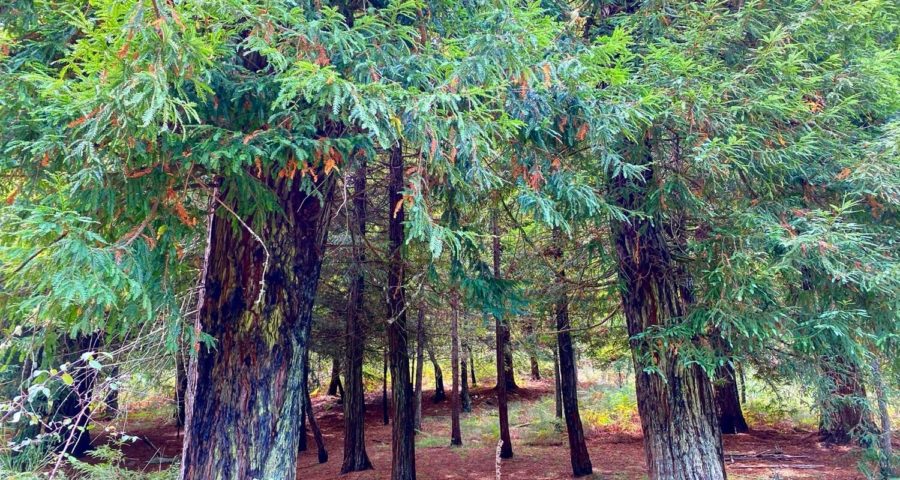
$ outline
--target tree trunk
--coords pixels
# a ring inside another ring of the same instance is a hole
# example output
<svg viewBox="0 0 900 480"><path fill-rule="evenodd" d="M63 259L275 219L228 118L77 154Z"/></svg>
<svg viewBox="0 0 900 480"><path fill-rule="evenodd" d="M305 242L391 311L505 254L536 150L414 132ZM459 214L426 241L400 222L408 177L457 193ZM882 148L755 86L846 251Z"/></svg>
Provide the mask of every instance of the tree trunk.
<svg viewBox="0 0 900 480"><path fill-rule="evenodd" d="M186 366L184 360L185 353L180 348L176 353L176 374L175 397L176 410L175 413L176 427L180 430L185 427L186 400L188 379Z"/></svg>
<svg viewBox="0 0 900 480"><path fill-rule="evenodd" d="M468 345L463 341L461 341L460 358L461 385L460 396L460 407L462 412L472 412L472 405L467 376L468 367L467 363L468 357Z"/></svg>
<svg viewBox="0 0 900 480"><path fill-rule="evenodd" d="M508 383L506 378L505 357L506 346L508 339L508 330L502 316L495 316L496 360L497 381L496 386L501 447L500 448L500 458L513 458L513 451L509 427L507 387ZM501 280L501 254L500 233L495 210L491 210L493 277Z"/></svg>
<svg viewBox="0 0 900 480"><path fill-rule="evenodd" d="M649 329L672 326L686 315L690 291L678 284L677 274L680 270L672 258L658 225L649 219L636 217L626 222L613 222L612 229L616 248L621 295L631 346L636 375L635 381L639 413L641 418L645 450L651 480L719 480L725 478L722 443L716 415L715 401L710 380L698 365L685 365L679 358L677 341L663 348L634 338ZM620 176L616 180L616 201L618 206L630 211L640 211L648 200L646 189L656 184L648 151L644 152L646 169L642 181L632 182ZM651 373L644 370L651 365L659 370Z"/></svg>
<svg viewBox="0 0 900 480"><path fill-rule="evenodd" d="M541 380L541 376L537 356L535 350L537 347L537 343L534 332L534 318L530 317L526 324L526 334L528 338L529 348L529 359L531 379L535 381Z"/></svg>
<svg viewBox="0 0 900 480"><path fill-rule="evenodd" d="M415 391L415 427L416 431L420 431L422 422L422 393L425 337L424 324L425 311L424 306L420 306L417 316L416 360Z"/></svg>
<svg viewBox="0 0 900 480"><path fill-rule="evenodd" d="M716 368L716 378L714 384L714 392L720 428L723 434L728 434L747 433L749 429L742 412L734 366L729 362Z"/></svg>
<svg viewBox="0 0 900 480"><path fill-rule="evenodd" d="M510 338L511 338L509 323L505 322L503 324L503 338L504 348L503 352L504 356L504 377L507 391L516 390L519 388L515 380L513 355Z"/></svg>
<svg viewBox="0 0 900 480"><path fill-rule="evenodd" d="M340 392L340 396L343 397L343 388L341 384L340 371L340 363L337 355L332 358L332 365L328 389L327 390L327 395L332 396L337 396Z"/></svg>
<svg viewBox="0 0 900 480"><path fill-rule="evenodd" d="M404 168L402 145L399 144L391 150L390 159L388 196L389 234L390 256L389 262L387 306L390 321L388 327L390 362L393 395L394 417L392 428L392 480L414 480L416 476L415 468L413 395L409 367L404 278L404 260L402 252L404 241L404 210L403 206Z"/></svg>
<svg viewBox="0 0 900 480"><path fill-rule="evenodd" d="M389 359L387 345L384 350L383 363L383 378L382 399L382 403L383 425L389 425L389 412L388 381L388 369Z"/></svg>
<svg viewBox="0 0 900 480"><path fill-rule="evenodd" d="M304 364L304 370L303 375L304 379L302 385L302 393L304 401L304 411L317 446L317 454L319 463L326 463L328 459L328 454L326 449L321 431L318 426L313 410L308 383L309 375L309 364L308 357L309 353L307 350L307 360ZM310 332L308 329L307 334L307 338L309 338Z"/></svg>
<svg viewBox="0 0 900 480"><path fill-rule="evenodd" d="M746 380L744 372L743 365L739 363L736 367L739 380L740 384L740 402L745 405L747 401L746 396Z"/></svg>
<svg viewBox="0 0 900 480"><path fill-rule="evenodd" d="M892 463L893 459L892 448L892 434L891 421L888 406L888 402L887 389L882 375L880 361L876 355L871 358L870 364L879 412L879 417L881 426L881 430L879 440L880 457L879 466L880 472L883 479L895 478L895 473Z"/></svg>
<svg viewBox="0 0 900 480"><path fill-rule="evenodd" d="M62 397L56 410L54 425L60 427L57 431L60 436L60 440L56 450L76 457L83 457L91 447L91 438L88 428L92 412L91 405L98 371L89 365L87 361L81 358L84 353L94 351L98 348L101 339L100 334L83 334L72 340L66 340L67 355L71 358L69 371L74 380L71 385L62 389Z"/></svg>
<svg viewBox="0 0 900 480"><path fill-rule="evenodd" d="M863 434L871 432L875 427L866 404L866 391L861 379L860 372L856 366L846 361L839 356L824 360L823 367L826 378L831 382L829 391L820 405L821 414L819 432L821 440L826 443L838 445L849 444L854 438L863 439Z"/></svg>
<svg viewBox="0 0 900 480"><path fill-rule="evenodd" d="M344 402L344 451L341 474L373 468L365 447L365 394L363 376L365 333L360 316L364 310L364 275L365 253L364 240L366 233L367 211L366 185L367 173L367 164L363 156L353 175L353 202L351 226L353 259L350 275L350 286L345 320L346 326L345 369L346 393L342 395Z"/></svg>
<svg viewBox="0 0 900 480"><path fill-rule="evenodd" d="M554 376L555 388L555 413L557 418L562 418L563 415L562 410L562 400L559 365L558 344L553 353Z"/></svg>
<svg viewBox="0 0 900 480"><path fill-rule="evenodd" d="M475 371L475 364L474 366L475 361L472 349L470 345L467 348L468 355L470 368L471 372L471 381L472 387L476 387L477 383Z"/></svg>
<svg viewBox="0 0 900 480"><path fill-rule="evenodd" d="M203 332L215 339L215 345L194 345L197 353L189 375L190 401L186 414L186 426L181 471L181 479L234 478L295 479L299 439L298 426L303 405L302 390L303 371L308 343L307 334L319 276L330 207L331 180L321 174L320 192L325 198L306 194L300 187L300 179L281 178L268 182L281 207L279 211L257 216L253 231L233 214L234 207L218 208L211 222L203 279L199 322ZM220 198L228 201L230 197L224 189Z"/></svg>
<svg viewBox="0 0 900 480"><path fill-rule="evenodd" d="M563 239L560 231L557 227L554 231L555 248L554 255L556 262L560 267L556 275L557 298L555 310L560 370L560 388L570 450L570 458L574 477L592 474L592 464L587 449L578 405L577 392L577 374L574 350L570 331L571 327L568 310L569 305L565 282L565 272L562 268L563 263L562 250Z"/></svg>
<svg viewBox="0 0 900 480"><path fill-rule="evenodd" d="M446 396L443 379L442 371L437 361L433 350L430 346L426 345L426 349L431 363L432 363L435 374L435 392L432 398L432 403L437 403L446 400Z"/></svg>
<svg viewBox="0 0 900 480"><path fill-rule="evenodd" d="M459 314L459 301L458 294L454 288L450 293L451 315L451 424L451 446L462 446L460 422L460 397L459 382L460 378L458 320Z"/></svg>
<svg viewBox="0 0 900 480"><path fill-rule="evenodd" d="M303 452L308 450L307 418L306 410L302 408L300 421L299 426L299 434L298 453Z"/></svg>

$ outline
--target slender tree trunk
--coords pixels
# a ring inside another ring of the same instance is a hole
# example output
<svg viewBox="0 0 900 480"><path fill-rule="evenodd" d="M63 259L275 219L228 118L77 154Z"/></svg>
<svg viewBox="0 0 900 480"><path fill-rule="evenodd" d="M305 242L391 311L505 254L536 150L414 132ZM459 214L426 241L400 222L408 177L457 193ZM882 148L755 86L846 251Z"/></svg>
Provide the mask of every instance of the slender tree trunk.
<svg viewBox="0 0 900 480"><path fill-rule="evenodd" d="M690 290L679 285L679 267L673 260L657 223L645 218L634 218L625 222L613 222L612 228L617 254L620 288L636 373L636 391L644 438L645 452L651 480L719 480L725 478L722 443L711 382L703 369L696 365L685 365L679 358L677 341L661 347L634 338L649 329L673 325L686 315ZM655 184L649 150L645 145L644 162L646 167L643 181L630 181L618 176L615 197L618 206L630 211L642 209L647 201L647 189ZM650 374L645 369L648 364L656 367L656 371Z"/></svg>
<svg viewBox="0 0 900 480"><path fill-rule="evenodd" d="M319 463L326 463L328 459L328 454L326 449L321 431L318 426L312 406L310 391L308 384L309 376L309 364L308 357L309 353L307 350L307 360L304 364L304 373L303 371L304 380L302 384L302 393L304 401L304 411L317 446L317 454ZM310 332L308 329L307 334L307 338L309 338Z"/></svg>
<svg viewBox="0 0 900 480"><path fill-rule="evenodd" d="M363 380L365 333L360 316L364 311L364 265L366 260L364 242L366 233L367 213L366 183L367 177L367 164L363 156L353 175L353 203L351 225L353 260L350 276L350 287L345 318L346 328L345 368L346 392L342 397L344 401L344 451L341 474L373 468L365 448L365 392Z"/></svg>
<svg viewBox="0 0 900 480"><path fill-rule="evenodd" d="M530 317L525 326L529 344L529 359L531 379L537 381L541 380L540 368L535 350L537 347L537 343L534 332L534 318Z"/></svg>
<svg viewBox="0 0 900 480"><path fill-rule="evenodd" d="M424 352L425 336L424 325L425 311L424 306L420 306L417 316L416 362L415 389L415 427L416 431L420 431L422 422L422 388L423 380Z"/></svg>
<svg viewBox="0 0 900 480"><path fill-rule="evenodd" d="M879 438L880 459L879 466L882 478L886 480L895 477L895 472L892 463L893 459L892 446L892 433L891 422L888 405L887 389L882 375L880 361L876 355L871 358L870 364L879 412L881 430Z"/></svg>
<svg viewBox="0 0 900 480"><path fill-rule="evenodd" d="M388 381L388 369L389 359L387 347L385 347L383 359L383 377L382 400L383 425L389 425L389 412Z"/></svg>
<svg viewBox="0 0 900 480"><path fill-rule="evenodd" d="M826 377L831 383L831 389L825 397L820 406L821 415L819 432L821 440L826 443L841 445L849 444L855 438L861 439L864 433L868 433L874 429L874 423L865 404L867 394L859 371L856 366L846 361L840 355L824 360L823 367Z"/></svg>
<svg viewBox="0 0 900 480"><path fill-rule="evenodd" d="M562 403L561 385L559 365L558 345L554 348L553 355L554 374L555 390L555 413L557 418L562 418L563 414Z"/></svg>
<svg viewBox="0 0 900 480"><path fill-rule="evenodd" d="M432 363L435 374L435 392L432 398L432 403L437 403L446 400L446 396L443 379L442 371L438 362L437 361L433 350L430 346L426 345L426 349L431 363Z"/></svg>
<svg viewBox="0 0 900 480"><path fill-rule="evenodd" d="M185 413L188 377L185 362L184 352L180 348L176 353L176 374L175 397L176 410L175 413L176 426L179 430L185 427Z"/></svg>
<svg viewBox="0 0 900 480"><path fill-rule="evenodd" d="M240 210L237 205L217 209L211 221L199 321L201 330L215 340L215 345L195 345L197 353L190 372L191 395L187 414L181 473L181 479L234 478L295 479L299 439L298 425L303 404L301 381L308 343L307 331L317 287L329 216L331 180L322 173L319 189L324 198L304 193L299 179L279 178L268 183L279 204L279 211L256 217L252 230L237 220L234 210ZM221 198L230 199L225 185Z"/></svg>
<svg viewBox="0 0 900 480"><path fill-rule="evenodd" d="M507 389L508 383L506 378L505 357L506 346L508 341L508 330L502 316L495 316L496 366L497 376L496 387L501 447L500 452L500 458L513 458L513 451L509 426ZM501 280L501 254L500 233L495 210L491 210L493 277Z"/></svg>
<svg viewBox="0 0 900 480"><path fill-rule="evenodd" d="M592 464L587 449L578 405L577 392L578 384L575 355L570 331L571 327L568 310L569 305L565 282L565 273L562 267L563 262L562 247L564 240L559 229L554 229L555 250L554 255L556 262L560 267L556 275L557 298L555 311L556 315L557 339L559 351L560 377L560 388L570 450L570 457L574 477L592 474Z"/></svg>
<svg viewBox="0 0 900 480"><path fill-rule="evenodd" d="M470 363L471 377L471 381L472 387L476 387L477 383L475 371L475 358L473 354L473 351L470 345L467 346L468 355Z"/></svg>
<svg viewBox="0 0 900 480"><path fill-rule="evenodd" d="M746 404L747 401L746 396L746 380L743 365L739 363L736 367L740 383L740 400L741 404Z"/></svg>
<svg viewBox="0 0 900 480"><path fill-rule="evenodd" d="M451 416L451 446L458 446L462 445L460 422L460 392L459 388L460 378L458 321L459 313L459 300L457 291L453 289L450 294L451 314Z"/></svg>
<svg viewBox="0 0 900 480"><path fill-rule="evenodd" d="M392 428L392 480L412 480L416 479L414 443L414 416L413 395L409 367L404 278L404 260L402 252L404 241L404 210L403 206L404 168L402 145L399 144L391 150L389 174L388 199L390 262L388 278L388 310L390 322L388 328L390 363L393 391L394 417Z"/></svg>
<svg viewBox="0 0 900 480"><path fill-rule="evenodd" d="M461 341L460 358L461 385L460 396L460 407L462 412L472 412L472 405L467 376L468 345L463 341Z"/></svg>

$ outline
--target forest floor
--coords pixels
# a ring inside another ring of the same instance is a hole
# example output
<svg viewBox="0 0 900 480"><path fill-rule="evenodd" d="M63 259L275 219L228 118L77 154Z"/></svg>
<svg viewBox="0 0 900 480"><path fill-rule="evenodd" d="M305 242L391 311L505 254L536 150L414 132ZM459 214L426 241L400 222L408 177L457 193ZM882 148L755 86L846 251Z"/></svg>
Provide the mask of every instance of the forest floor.
<svg viewBox="0 0 900 480"><path fill-rule="evenodd" d="M791 427L756 426L749 434L725 435L724 442L729 478L742 480L779 478L792 479L863 479L857 468L859 449L848 447L830 447L819 443L815 432ZM479 386L472 390L473 413L463 413L462 426L464 447L449 447L449 402L431 403L431 392L426 391L423 400L423 431L417 435L417 475L422 480L454 479L485 480L496 479L495 460L497 430L495 397L491 388ZM503 479L559 479L571 477L565 432L554 419L553 386L551 382L531 382L521 379L519 389L510 394L510 418L514 457L501 463ZM390 478L390 426L383 425L380 393L367 396L366 429L367 451L375 469L339 477L342 455L342 413L336 397L318 396L313 401L330 459L326 464L317 464L314 441L311 434L308 441L310 449L300 455L298 479L311 480L343 478L349 480L377 480ZM635 417L632 424L598 428L586 427L586 437L596 479L646 479L646 469L639 424ZM179 456L181 448L181 435L171 421L137 413L130 415L125 427L127 434L143 438L123 446L127 467L146 471L164 468L154 458Z"/></svg>

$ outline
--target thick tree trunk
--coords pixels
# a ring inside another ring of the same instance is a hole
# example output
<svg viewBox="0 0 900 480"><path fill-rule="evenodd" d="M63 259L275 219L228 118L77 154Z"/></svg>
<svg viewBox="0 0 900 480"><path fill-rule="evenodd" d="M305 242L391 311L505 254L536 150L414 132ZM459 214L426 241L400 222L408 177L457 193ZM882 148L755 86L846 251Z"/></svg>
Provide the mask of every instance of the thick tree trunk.
<svg viewBox="0 0 900 480"><path fill-rule="evenodd" d="M742 412L735 370L730 362L716 368L716 378L714 382L714 392L720 428L723 434L730 434L745 433L750 431Z"/></svg>
<svg viewBox="0 0 900 480"><path fill-rule="evenodd" d="M553 353L554 376L555 388L555 414L557 418L562 418L563 414L560 373L559 367L558 344Z"/></svg>
<svg viewBox="0 0 900 480"><path fill-rule="evenodd" d="M404 210L403 206L404 168L402 145L398 145L391 150L390 159L388 194L389 235L390 255L389 261L387 306L389 317L388 333L391 377L392 381L394 416L392 428L392 480L412 480L416 479L414 441L414 414L413 395L409 367L404 276L404 260L402 252L404 241Z"/></svg>
<svg viewBox="0 0 900 480"><path fill-rule="evenodd" d="M451 426L451 446L458 446L462 445L460 422L460 392L459 388L460 378L458 321L459 313L459 309L458 305L459 301L458 294L455 289L450 293L451 317Z"/></svg>
<svg viewBox="0 0 900 480"><path fill-rule="evenodd" d="M211 222L199 322L203 332L215 339L215 345L196 345L197 354L190 373L191 394L187 414L181 473L181 479L251 478L295 480L299 441L300 412L303 407L302 383L312 306L315 298L329 216L331 182L328 178L318 186L325 199L302 192L299 179L280 178L271 182L271 188L279 203L280 211L257 217L253 230L227 208L218 208ZM228 191L223 191L220 198L229 199Z"/></svg>
<svg viewBox="0 0 900 480"><path fill-rule="evenodd" d="M101 338L99 334L80 335L73 340L66 340L67 355L71 358L69 371L73 378L72 384L66 388L62 389L62 397L57 408L53 425L61 427L56 430L61 436L56 450L77 457L83 457L91 447L91 438L88 428L92 412L91 406L97 375L97 370L89 366L87 361L80 357L86 352L95 351L99 347Z"/></svg>
<svg viewBox="0 0 900 480"><path fill-rule="evenodd" d="M820 405L820 423L819 432L822 442L838 445L846 445L855 439L862 439L863 434L871 432L875 427L869 410L866 406L866 391L859 371L856 366L839 357L834 357L823 361L823 368L826 378L831 382L829 391Z"/></svg>
<svg viewBox="0 0 900 480"><path fill-rule="evenodd" d="M560 370L560 388L570 450L570 458L574 477L592 474L592 464L587 449L578 405L577 392L577 374L574 349L570 332L571 328L568 310L569 305L565 282L565 273L561 266L563 262L562 251L563 238L559 229L554 229L555 249L554 256L560 268L556 275L557 298L555 310Z"/></svg>
<svg viewBox="0 0 900 480"><path fill-rule="evenodd" d="M495 316L495 332L496 344L495 348L497 377L496 386L501 447L500 452L500 458L513 458L513 451L509 426L507 385L505 362L505 353L508 340L508 329L502 316ZM495 208L491 213L493 275L495 279L501 279L501 255L500 232Z"/></svg>
<svg viewBox="0 0 900 480"><path fill-rule="evenodd" d="M425 336L424 325L425 311L424 306L420 306L417 316L416 360L415 391L415 427L416 431L420 431L422 422L422 393L424 358L424 352Z"/></svg>
<svg viewBox="0 0 900 480"><path fill-rule="evenodd" d="M299 431L298 453L303 452L308 450L307 418L306 410L302 408L300 422L298 427Z"/></svg>
<svg viewBox="0 0 900 480"><path fill-rule="evenodd" d="M696 365L685 365L679 358L677 341L662 348L634 338L649 329L670 326L687 315L686 306L690 301L688 289L679 285L677 275L680 270L671 257L658 225L647 219L633 218L626 222L614 222L612 227L617 254L622 299L635 367L638 408L642 423L645 451L651 480L719 480L725 478L722 443L711 382L703 369ZM646 189L655 184L651 162L648 157L643 181L631 182L620 176L617 180L617 205L627 210L641 210L647 199ZM650 364L659 370L651 373L644 370Z"/></svg>
<svg viewBox="0 0 900 480"><path fill-rule="evenodd" d="M431 363L432 363L435 374L435 392L432 398L432 403L438 403L447 399L444 386L442 370L436 359L433 349L430 346L426 345L426 349Z"/></svg>
<svg viewBox="0 0 900 480"><path fill-rule="evenodd" d="M332 358L332 366L330 376L329 385L327 391L327 395L332 396L338 396L343 397L343 387L341 383L340 372L340 362L337 356Z"/></svg>
<svg viewBox="0 0 900 480"><path fill-rule="evenodd" d="M365 447L365 395L363 377L365 334L360 316L364 310L364 273L365 255L364 238L366 233L367 211L366 184L367 164L362 158L353 175L354 193L351 225L353 256L353 262L349 274L350 286L345 319L346 327L345 369L346 391L342 396L344 401L344 453L341 474L371 469L372 465Z"/></svg>
<svg viewBox="0 0 900 480"><path fill-rule="evenodd" d="M503 328L503 338L504 348L503 352L504 356L504 378L507 391L516 390L519 388L515 380L514 365L513 353L510 339L511 337L509 324L504 321Z"/></svg>

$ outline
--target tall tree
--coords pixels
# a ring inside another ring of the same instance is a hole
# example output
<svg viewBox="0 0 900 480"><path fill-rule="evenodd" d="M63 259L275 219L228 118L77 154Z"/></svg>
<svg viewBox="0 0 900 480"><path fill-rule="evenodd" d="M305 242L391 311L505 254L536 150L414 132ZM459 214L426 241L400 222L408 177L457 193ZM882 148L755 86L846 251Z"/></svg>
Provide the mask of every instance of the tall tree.
<svg viewBox="0 0 900 480"><path fill-rule="evenodd" d="M365 343L365 333L361 316L364 311L365 300L364 296L365 276L364 267L366 259L365 248L365 241L367 218L367 197L366 193L367 163L364 156L359 156L357 165L352 175L353 197L350 227L352 242L353 257L349 274L350 284L345 318L346 340L345 354L346 388L344 399L344 455L341 470L342 474L370 469L372 465L368 457L365 446L365 394L363 380L363 370Z"/></svg>
<svg viewBox="0 0 900 480"><path fill-rule="evenodd" d="M455 288L451 288L450 298L451 312L450 311L451 352L451 446L462 446L462 441L460 423L460 374L459 341L458 325L459 319L459 295Z"/></svg>
<svg viewBox="0 0 900 480"><path fill-rule="evenodd" d="M389 159L388 204L389 226L388 230L390 251L387 293L387 303L389 319L388 330L389 352L394 412L392 428L392 480L414 480L416 476L415 464L414 435L415 430L412 386L410 380L406 318L405 285L403 248L404 240L404 162L402 143L391 148Z"/></svg>
<svg viewBox="0 0 900 480"><path fill-rule="evenodd" d="M576 477L592 474L592 464L587 449L578 405L577 392L578 384L576 360L571 335L571 325L569 317L569 302L566 290L563 254L562 247L564 243L561 231L557 228L553 233L555 245L553 255L558 269L556 275L557 298L555 308L560 370L560 388L563 408L565 415L571 462L573 473Z"/></svg>
<svg viewBox="0 0 900 480"><path fill-rule="evenodd" d="M420 305L417 313L416 358L415 384L414 388L415 396L415 430L420 432L422 423L422 408L424 353L425 345L425 331L424 327L425 311L424 306Z"/></svg>
<svg viewBox="0 0 900 480"><path fill-rule="evenodd" d="M496 343L495 347L496 357L496 370L497 374L496 389L498 408L498 417L500 432L500 440L501 444L500 453L500 458L512 458L513 452L509 427L507 388L505 360L506 345L508 341L506 334L508 330L505 325L505 318L501 315L495 315L495 333ZM497 219L496 208L491 210L491 218L493 277L501 280L501 254L500 231Z"/></svg>

